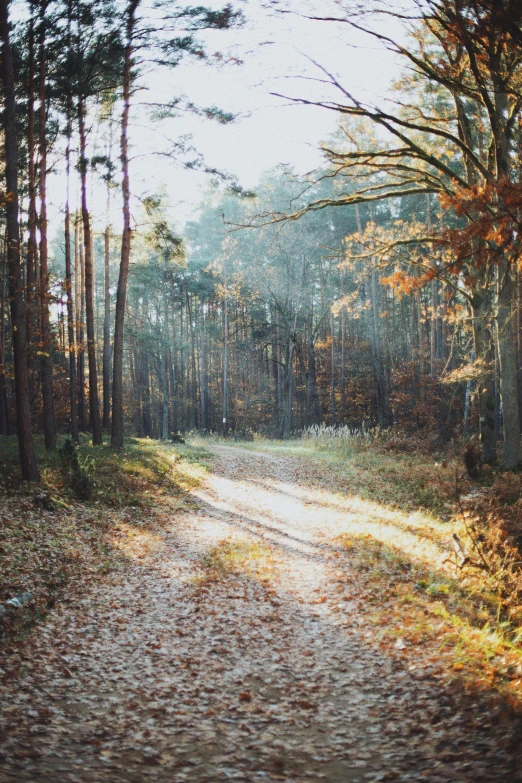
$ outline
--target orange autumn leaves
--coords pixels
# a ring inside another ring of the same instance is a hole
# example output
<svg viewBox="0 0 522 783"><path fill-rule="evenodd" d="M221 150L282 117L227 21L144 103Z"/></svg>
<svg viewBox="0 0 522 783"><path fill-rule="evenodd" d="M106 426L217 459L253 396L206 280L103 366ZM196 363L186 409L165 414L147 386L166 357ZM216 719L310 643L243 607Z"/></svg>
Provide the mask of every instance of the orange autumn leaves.
<svg viewBox="0 0 522 783"><path fill-rule="evenodd" d="M381 284L389 286L398 294L407 295L423 287L436 277L465 292L471 293L487 267L503 263L519 264L522 223L522 184L510 182L507 178L503 179L459 189L454 194L440 193L437 197L442 214L433 227L419 220L410 221L398 220L384 228L374 221L368 224L364 231L354 233L345 239L345 256L339 267L348 268L362 262L362 273L367 275L369 264L385 272L380 278Z"/></svg>

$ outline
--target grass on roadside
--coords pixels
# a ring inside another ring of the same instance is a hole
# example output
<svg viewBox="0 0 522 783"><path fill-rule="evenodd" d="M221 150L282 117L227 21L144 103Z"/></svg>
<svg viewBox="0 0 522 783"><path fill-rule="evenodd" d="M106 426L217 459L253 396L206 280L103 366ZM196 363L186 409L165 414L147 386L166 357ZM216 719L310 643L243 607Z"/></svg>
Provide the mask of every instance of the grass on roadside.
<svg viewBox="0 0 522 783"><path fill-rule="evenodd" d="M93 448L88 437L83 435L77 451L80 465L93 481L93 492L89 502L116 508L130 507L145 508L151 505L151 495L178 494L197 486L205 469L209 453L201 447L188 445L178 445L146 439L126 438L124 450L115 453L108 443ZM15 437L1 437L0 442L0 493L7 494L32 495L43 490L65 501L74 500L74 492L68 484L60 449L46 452L40 439L37 440L37 454L42 480L42 486L32 485L22 482L19 474L17 442Z"/></svg>
<svg viewBox="0 0 522 783"><path fill-rule="evenodd" d="M128 439L123 450L116 454L107 446L93 447L84 435L78 451L79 463L92 482L92 493L88 501L77 498L59 451L46 452L41 441L36 442L42 480L41 486L20 482L16 438L0 438L0 604L23 592L32 592L33 600L29 606L4 620L4 629L9 637L23 632L49 609L70 585L78 586L122 566L129 559L140 559L156 552L161 545L160 527L172 514L194 505L189 491L198 485L205 471L209 453L200 447L163 443L148 440ZM42 507L38 497L43 492L49 501Z"/></svg>
<svg viewBox="0 0 522 783"><path fill-rule="evenodd" d="M198 580L211 581L232 574L244 574L261 581L269 580L274 568L274 559L270 548L264 544L247 539L238 538L234 539L229 538L221 541L207 552L201 560L203 571Z"/></svg>
<svg viewBox="0 0 522 783"><path fill-rule="evenodd" d="M338 574L338 589L346 600L355 600L359 612L366 616L373 627L382 648L420 665L427 662L442 665L450 675L457 676L477 688L488 690L492 688L508 697L514 705L522 706L522 650L520 643L522 634L507 623L501 621L495 611L497 604L495 596L476 592L464 581L436 568L432 570L406 556L400 547L379 540L370 535L341 534L337 540L343 553L338 564L346 566Z"/></svg>

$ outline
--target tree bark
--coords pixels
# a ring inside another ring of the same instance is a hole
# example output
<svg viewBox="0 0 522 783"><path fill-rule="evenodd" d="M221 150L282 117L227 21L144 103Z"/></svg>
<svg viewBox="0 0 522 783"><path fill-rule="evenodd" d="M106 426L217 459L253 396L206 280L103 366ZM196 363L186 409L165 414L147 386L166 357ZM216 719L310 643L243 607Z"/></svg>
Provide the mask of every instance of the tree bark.
<svg viewBox="0 0 522 783"><path fill-rule="evenodd" d="M70 404L71 436L75 442L79 443L77 392L77 373L76 350L74 331L74 309L72 281L70 218L69 192L70 180L70 144L71 120L69 114L67 128L66 168L67 186L67 192L65 208L65 223L64 227L65 251L65 283L67 310L68 349L69 355L69 390Z"/></svg>
<svg viewBox="0 0 522 783"><path fill-rule="evenodd" d="M86 147L85 114L84 99L80 97L78 105L78 117L80 141L80 167L81 189L81 201L84 247L85 302L87 337L87 349L89 373L89 400L90 420L93 445L101 445L103 441L99 407L98 385L95 338L94 313L93 259L92 255L91 222L87 204L87 170Z"/></svg>
<svg viewBox="0 0 522 783"><path fill-rule="evenodd" d="M128 133L133 56L135 19L139 0L130 0L127 10L126 41L124 59L123 94L123 106L120 145L121 149L123 216L123 225L120 268L116 301L113 357L113 392L111 445L116 451L124 447L123 407L123 348L126 299L131 243L130 186L129 174Z"/></svg>
<svg viewBox="0 0 522 783"><path fill-rule="evenodd" d="M334 340L335 334L335 324L333 312L331 312L330 317L331 345L331 369L330 367L331 377L330 379L331 383L331 423L334 428L337 423L335 388L335 344Z"/></svg>
<svg viewBox="0 0 522 783"><path fill-rule="evenodd" d="M76 224L76 239L77 257L79 269L79 315L77 329L78 373L79 381L79 425L82 432L87 431L87 409L85 391L85 336L84 332L85 328L85 290L84 257L84 246L80 241L79 218Z"/></svg>
<svg viewBox="0 0 522 783"><path fill-rule="evenodd" d="M140 430L145 437L152 437L151 402L150 385L149 362L149 357L148 352L145 348L140 347L138 355L138 370L140 394L141 406L141 413L142 421Z"/></svg>
<svg viewBox="0 0 522 783"><path fill-rule="evenodd" d="M376 393L377 421L380 427L384 427L388 423L387 408L387 399L385 377L383 366L380 333L380 322L379 289L377 272L373 269L370 278L367 278L367 293L370 303L369 322L370 330L370 338L374 370Z"/></svg>
<svg viewBox="0 0 522 783"><path fill-rule="evenodd" d="M308 426L321 424L321 412L317 384L317 376L313 328L313 326L310 322L309 329L310 331L308 339L308 355L306 377L306 417Z"/></svg>
<svg viewBox="0 0 522 783"><path fill-rule="evenodd" d="M10 197L7 201L6 208L7 238L7 257L9 272L9 288L13 345L17 428L20 462L23 479L27 481L40 481L34 447L31 417L29 380L27 365L26 321L25 303L23 293L23 280L20 255L20 239L18 209L18 149L14 76L9 31L8 0L0 0L0 38L2 46L2 59L1 66L4 106L3 118L6 190Z"/></svg>
<svg viewBox="0 0 522 783"><path fill-rule="evenodd" d="M224 347L223 370L223 432L226 437L228 430L228 380L229 358L228 324L228 299L226 275L226 268L224 284L225 289L224 300Z"/></svg>
<svg viewBox="0 0 522 783"><path fill-rule="evenodd" d="M45 447L49 449L55 448L57 439L54 405L53 382L53 369L51 355L52 350L49 305L49 288L46 183L47 176L46 99L46 28L45 15L47 7L47 0L41 0L40 9L39 54L39 148L40 168L39 185L40 207L39 225L40 231L40 298L41 336L41 380L43 403L43 423Z"/></svg>
<svg viewBox="0 0 522 783"><path fill-rule="evenodd" d="M475 360L483 364L483 371L478 386L479 420L479 429L482 452L482 461L488 463L496 460L495 403L495 392L494 369L495 362L493 341L488 322L489 312L487 295L485 291L483 296L476 296L472 305Z"/></svg>
<svg viewBox="0 0 522 783"><path fill-rule="evenodd" d="M110 367L111 355L110 332L110 226L107 221L104 237L104 315L103 338L103 359L102 364L103 386L103 429L108 432L110 428Z"/></svg>
<svg viewBox="0 0 522 783"><path fill-rule="evenodd" d="M34 17L33 7L31 7L31 14L29 32L28 94L27 164L28 168L27 176L28 194L28 236L26 266L26 302L27 324L27 341L29 381L32 399L33 392L35 321L36 270L37 260L37 226L38 220L36 206L35 146L35 113L34 109L35 97L34 93L35 71L35 50Z"/></svg>
<svg viewBox="0 0 522 783"><path fill-rule="evenodd" d="M346 316L345 309L343 306L341 313L341 411L340 415L341 423L344 424L346 419Z"/></svg>
<svg viewBox="0 0 522 783"><path fill-rule="evenodd" d="M518 371L514 338L513 284L511 270L507 264L497 268L496 314L496 326L499 362L500 362L500 389L502 404L503 426L503 446L504 468L511 469L517 467L520 462L520 426L518 396Z"/></svg>
<svg viewBox="0 0 522 783"><path fill-rule="evenodd" d="M5 308L5 304L8 298L6 289L7 277L7 240L5 241L2 257L2 274L0 290L0 435L7 435L10 433L9 410L7 391L5 368L5 329L6 325Z"/></svg>
<svg viewBox="0 0 522 783"><path fill-rule="evenodd" d="M293 393L293 369L294 343L292 338L288 336L286 351L286 368L284 386L284 398L283 405L284 407L282 425L282 435L283 439L289 439L292 431Z"/></svg>
<svg viewBox="0 0 522 783"><path fill-rule="evenodd" d="M168 440L169 434L169 415L167 369L167 357L166 348L163 348L158 355L158 372L160 385L161 397L160 431L159 436L161 440Z"/></svg>
<svg viewBox="0 0 522 783"><path fill-rule="evenodd" d="M200 427L203 432L207 431L209 427L208 420L208 369L207 346L206 319L205 308L207 305L204 303L201 304L201 350L200 373L200 402L201 408L200 423Z"/></svg>
<svg viewBox="0 0 522 783"><path fill-rule="evenodd" d="M71 438L77 443L79 442L77 392L77 372L76 349L74 334L74 307L72 283L71 246L70 221L70 151L72 131L72 95L70 89L67 96L66 159L66 196L64 229L65 251L65 285L67 312L68 349L69 357L69 390ZM68 29L67 42L69 59L71 56L71 26L72 2L68 4Z"/></svg>

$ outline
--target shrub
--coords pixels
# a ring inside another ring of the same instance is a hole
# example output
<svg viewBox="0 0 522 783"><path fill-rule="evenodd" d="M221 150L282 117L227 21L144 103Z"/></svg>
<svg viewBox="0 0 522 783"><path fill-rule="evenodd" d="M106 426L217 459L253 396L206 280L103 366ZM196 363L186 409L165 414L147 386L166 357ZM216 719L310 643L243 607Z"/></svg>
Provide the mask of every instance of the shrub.
<svg viewBox="0 0 522 783"><path fill-rule="evenodd" d="M77 448L71 438L66 438L59 450L60 457L63 471L67 478L70 486L76 496L82 500L88 500L91 498L93 489L93 481L86 466L81 464L80 461Z"/></svg>

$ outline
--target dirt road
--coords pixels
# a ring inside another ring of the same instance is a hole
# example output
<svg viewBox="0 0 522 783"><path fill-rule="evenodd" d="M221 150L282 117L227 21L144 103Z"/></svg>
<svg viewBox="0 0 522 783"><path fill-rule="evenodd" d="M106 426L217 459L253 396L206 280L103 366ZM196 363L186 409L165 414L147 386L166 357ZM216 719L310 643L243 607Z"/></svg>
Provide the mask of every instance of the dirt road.
<svg viewBox="0 0 522 783"><path fill-rule="evenodd" d="M339 592L335 536L341 521L355 513L309 487L298 458L215 445L213 466L204 485L195 491L197 508L170 521L151 553L81 598L59 606L34 633L26 645L2 661L0 697L0 781L4 783L48 781L55 783L128 783L142 781L213 783L224 781L327 781L332 783L402 781L510 783L522 779L516 755L517 728L510 722L504 725L481 697L463 694L428 672L385 654L374 642L373 633L350 600Z"/></svg>

